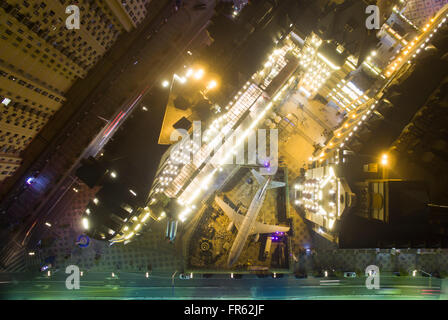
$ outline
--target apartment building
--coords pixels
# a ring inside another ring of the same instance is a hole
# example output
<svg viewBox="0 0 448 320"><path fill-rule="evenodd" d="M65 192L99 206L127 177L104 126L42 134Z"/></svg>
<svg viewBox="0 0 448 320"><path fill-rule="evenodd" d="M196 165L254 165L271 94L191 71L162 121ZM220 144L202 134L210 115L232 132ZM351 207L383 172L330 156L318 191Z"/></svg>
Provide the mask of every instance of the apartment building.
<svg viewBox="0 0 448 320"><path fill-rule="evenodd" d="M55 113L62 107L65 100L64 95L77 79L84 78L88 72L112 46L119 35L136 27L146 17L148 0L80 0L76 1L60 0L45 1L35 0L6 0L0 2L0 177L0 181L13 174L21 162L20 154ZM80 29L70 29L66 28L66 20L70 14L65 13L68 5L77 5L80 13Z"/></svg>

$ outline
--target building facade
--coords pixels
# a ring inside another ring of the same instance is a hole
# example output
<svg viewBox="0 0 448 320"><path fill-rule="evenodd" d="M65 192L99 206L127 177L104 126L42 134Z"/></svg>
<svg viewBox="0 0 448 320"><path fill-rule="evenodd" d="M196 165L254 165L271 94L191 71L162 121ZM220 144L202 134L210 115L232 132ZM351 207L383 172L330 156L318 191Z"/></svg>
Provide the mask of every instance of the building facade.
<svg viewBox="0 0 448 320"><path fill-rule="evenodd" d="M84 78L88 72L101 58L113 44L121 33L128 31L137 26L145 17L147 0L111 1L78 1L74 3L65 0L51 1L9 0L0 2L0 86L0 181L6 177L12 175L21 162L20 154L43 127L56 111L60 109L66 99L64 95L77 79ZM67 5L78 5L80 13L80 29L67 29L65 20L70 16L66 12Z"/></svg>

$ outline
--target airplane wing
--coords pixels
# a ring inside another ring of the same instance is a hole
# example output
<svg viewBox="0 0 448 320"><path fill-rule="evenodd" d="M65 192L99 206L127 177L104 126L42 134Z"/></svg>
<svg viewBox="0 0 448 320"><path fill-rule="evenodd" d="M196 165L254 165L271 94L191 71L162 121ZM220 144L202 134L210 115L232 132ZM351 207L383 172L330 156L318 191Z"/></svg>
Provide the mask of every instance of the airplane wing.
<svg viewBox="0 0 448 320"><path fill-rule="evenodd" d="M236 212L226 203L220 198L216 195L215 200L216 202L219 206L230 219L232 221L233 221L235 226L239 229L245 217L246 216L241 215Z"/></svg>
<svg viewBox="0 0 448 320"><path fill-rule="evenodd" d="M253 169L251 169L251 171L253 175L257 181L259 185L265 185L263 184L267 181L266 180L260 173Z"/></svg>
<svg viewBox="0 0 448 320"><path fill-rule="evenodd" d="M283 182L275 181L271 181L269 184L269 189L279 188L280 187L284 187L286 184Z"/></svg>
<svg viewBox="0 0 448 320"><path fill-rule="evenodd" d="M288 232L290 228L290 227L279 226L277 225L272 225L264 224L260 222L255 222L254 226L250 233L251 234L262 234L278 232Z"/></svg>

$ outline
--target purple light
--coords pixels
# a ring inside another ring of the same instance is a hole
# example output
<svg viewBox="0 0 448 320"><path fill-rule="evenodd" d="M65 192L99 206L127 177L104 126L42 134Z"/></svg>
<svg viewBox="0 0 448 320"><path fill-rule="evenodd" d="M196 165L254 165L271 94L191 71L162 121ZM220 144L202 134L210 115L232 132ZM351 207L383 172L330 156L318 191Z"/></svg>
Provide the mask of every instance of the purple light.
<svg viewBox="0 0 448 320"><path fill-rule="evenodd" d="M28 179L27 177L26 184L31 185L34 180L34 178L33 177L29 177Z"/></svg>

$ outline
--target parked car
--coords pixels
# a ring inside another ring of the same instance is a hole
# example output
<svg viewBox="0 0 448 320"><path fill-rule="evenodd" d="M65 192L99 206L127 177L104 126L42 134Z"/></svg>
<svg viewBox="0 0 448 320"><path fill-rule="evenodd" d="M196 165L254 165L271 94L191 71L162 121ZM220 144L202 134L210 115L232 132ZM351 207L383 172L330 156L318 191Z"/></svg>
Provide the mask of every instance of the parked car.
<svg viewBox="0 0 448 320"><path fill-rule="evenodd" d="M356 276L356 272L344 272L344 277L347 278L355 278Z"/></svg>

